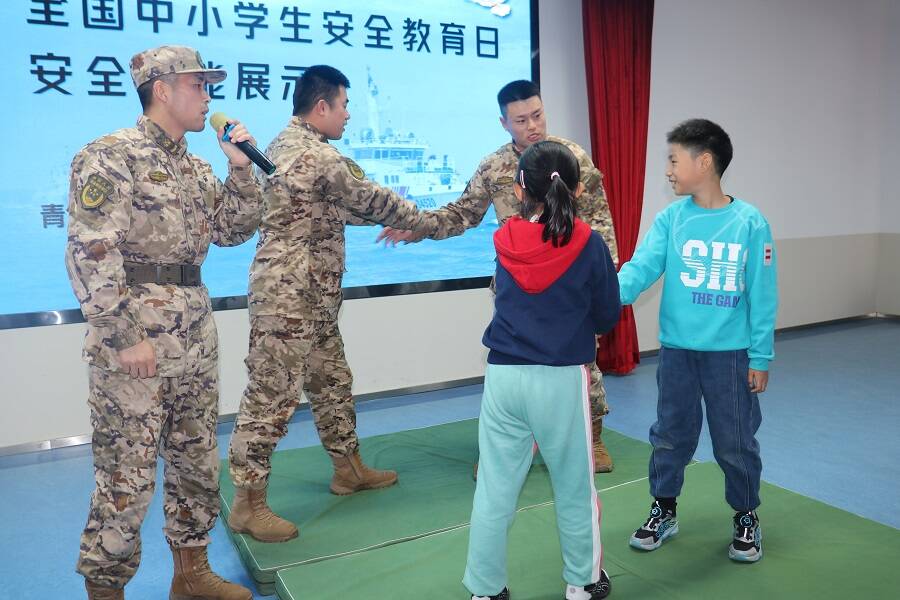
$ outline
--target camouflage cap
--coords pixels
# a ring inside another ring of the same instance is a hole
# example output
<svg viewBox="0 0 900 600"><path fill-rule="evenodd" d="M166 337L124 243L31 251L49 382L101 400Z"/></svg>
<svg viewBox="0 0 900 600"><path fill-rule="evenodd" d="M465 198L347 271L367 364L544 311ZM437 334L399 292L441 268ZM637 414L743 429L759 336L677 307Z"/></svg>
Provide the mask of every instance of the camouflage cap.
<svg viewBox="0 0 900 600"><path fill-rule="evenodd" d="M225 79L227 74L223 69L207 69L198 51L192 48L184 46L174 46L166 45L136 53L131 59L130 64L131 75L136 88L154 78L171 73L194 73L203 74L208 83L218 83Z"/></svg>

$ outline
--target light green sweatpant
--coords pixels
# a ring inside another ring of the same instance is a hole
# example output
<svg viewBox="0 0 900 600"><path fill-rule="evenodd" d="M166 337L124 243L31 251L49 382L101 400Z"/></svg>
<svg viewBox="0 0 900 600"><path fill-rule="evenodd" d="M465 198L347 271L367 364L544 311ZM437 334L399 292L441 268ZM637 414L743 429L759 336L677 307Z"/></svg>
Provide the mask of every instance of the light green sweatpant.
<svg viewBox="0 0 900 600"><path fill-rule="evenodd" d="M599 581L601 564L600 519L601 508L594 481L589 393L590 373L585 366L496 365L487 364L479 427L479 470L473 505L467 563L463 583L476 596L496 595L507 585L507 535L514 519L518 496L532 462L533 445L536 441L550 474L564 565L563 578L568 585L583 586Z"/></svg>

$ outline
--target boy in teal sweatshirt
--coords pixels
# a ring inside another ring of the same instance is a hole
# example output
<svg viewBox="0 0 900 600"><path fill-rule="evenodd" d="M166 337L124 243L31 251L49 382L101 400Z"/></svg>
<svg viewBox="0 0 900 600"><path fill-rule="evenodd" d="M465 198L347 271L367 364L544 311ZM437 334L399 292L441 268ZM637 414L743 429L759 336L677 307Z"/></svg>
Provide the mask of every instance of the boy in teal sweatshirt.
<svg viewBox="0 0 900 600"><path fill-rule="evenodd" d="M677 196L686 196L661 211L631 260L622 266L619 277L621 303L627 306L664 274L661 314L657 420L649 431L652 451L649 467L650 493L655 497L648 520L630 537L632 547L652 551L678 532L675 503L684 482L684 470L696 450L702 423L701 397L703 398L716 461L726 476L726 500L735 511L733 540L729 548L730 559L752 563L762 558L761 533L758 516L761 459L755 435L762 421L757 394L766 390L769 363L774 357L773 345L777 300L775 251L769 224L756 207L723 193L720 180L734 153L728 134L709 120L693 119L679 125L668 134L669 150L667 176Z"/></svg>

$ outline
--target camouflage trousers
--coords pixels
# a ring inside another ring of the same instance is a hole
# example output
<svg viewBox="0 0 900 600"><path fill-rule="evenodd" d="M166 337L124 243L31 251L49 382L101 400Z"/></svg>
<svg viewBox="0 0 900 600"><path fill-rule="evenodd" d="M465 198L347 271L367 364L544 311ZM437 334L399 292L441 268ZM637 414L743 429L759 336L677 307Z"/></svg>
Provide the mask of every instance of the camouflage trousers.
<svg viewBox="0 0 900 600"><path fill-rule="evenodd" d="M592 423L602 419L609 411L606 399L606 391L604 386L602 373L595 362L588 365L591 379L590 384L589 395L591 407L591 413Z"/></svg>
<svg viewBox="0 0 900 600"><path fill-rule="evenodd" d="M230 474L236 487L265 487L271 468L271 456L278 442L286 435L289 422L299 404L301 389L308 398L321 442L328 453L336 457L351 454L358 449L355 406L351 392L352 375L345 357L343 343L336 321L316 321L275 316L252 316L249 353L246 360L249 382L242 398L229 448Z"/></svg>
<svg viewBox="0 0 900 600"><path fill-rule="evenodd" d="M216 432L218 409L218 382L216 369L184 377L135 379L128 375L91 366L89 376L95 487L91 497L89 517L81 538L77 571L94 583L109 587L123 588L137 570L141 556L140 529L154 492L158 454L164 458L164 490L165 536L170 545L177 547L203 546L209 543L209 533L219 513L218 483L219 463Z"/></svg>

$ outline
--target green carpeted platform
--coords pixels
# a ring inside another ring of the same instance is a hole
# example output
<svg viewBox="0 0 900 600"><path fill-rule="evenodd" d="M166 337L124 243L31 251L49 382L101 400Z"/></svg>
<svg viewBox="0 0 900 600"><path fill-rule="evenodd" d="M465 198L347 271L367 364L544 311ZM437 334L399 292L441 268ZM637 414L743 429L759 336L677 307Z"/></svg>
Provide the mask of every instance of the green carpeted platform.
<svg viewBox="0 0 900 600"><path fill-rule="evenodd" d="M472 479L472 467L476 456L477 420L461 422L369 438L362 441L362 456L375 467L397 469L400 478L398 485L387 489L360 493L347 497L333 496L328 489L332 473L331 461L321 447L276 452L273 457L273 474L270 481L269 498L273 511L299 525L300 537L285 543L267 544L257 542L248 536L232 534L232 539L260 592L266 594L274 593L275 574L281 569L322 561L333 557L406 541L444 530L460 527L468 523L475 483ZM648 445L609 431L604 431L604 440L617 463L614 473L597 475L598 487L608 487L646 477ZM520 497L520 507L547 503L553 498L545 467L534 466ZM233 494L225 463L222 474L222 520L227 521ZM646 504L647 494L644 485L642 504Z"/></svg>
<svg viewBox="0 0 900 600"><path fill-rule="evenodd" d="M866 599L896 598L900 583L900 532L769 484L763 484L761 514L764 536L764 558L754 565L734 563L727 558L732 513L723 500L724 480L716 464L693 464L687 470L685 490L679 504L680 534L652 554L632 549L626 544L631 532L644 520L648 504L647 481L637 481L613 487L600 478L603 504L602 532L606 567L613 580L613 598L676 599ZM470 597L460 582L465 564L469 528L465 527L388 547L278 571L277 592L281 600L326 600L343 598L461 600ZM558 600L563 597L562 567L552 504L521 510L510 535L509 584L513 600Z"/></svg>

